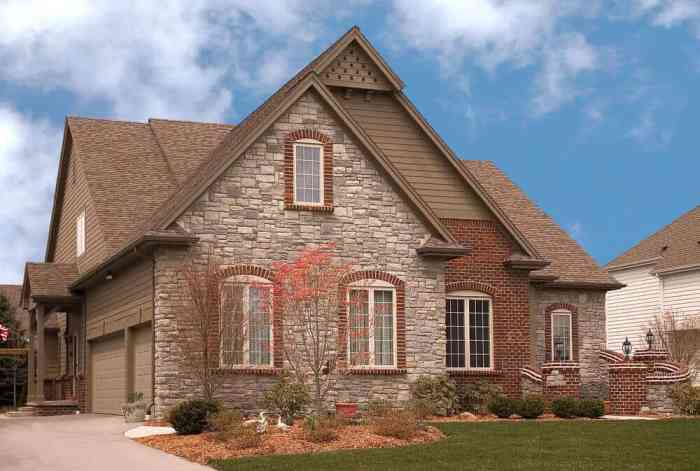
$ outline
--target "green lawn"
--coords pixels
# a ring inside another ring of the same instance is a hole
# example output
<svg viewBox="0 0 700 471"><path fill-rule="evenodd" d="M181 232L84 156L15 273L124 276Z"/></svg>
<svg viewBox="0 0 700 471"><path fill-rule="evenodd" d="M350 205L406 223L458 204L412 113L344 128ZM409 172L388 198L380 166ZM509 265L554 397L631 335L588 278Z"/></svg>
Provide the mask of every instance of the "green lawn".
<svg viewBox="0 0 700 471"><path fill-rule="evenodd" d="M700 420L612 422L604 421L456 423L439 425L449 438L438 443L400 448L324 453L308 455L279 456L220 461L210 464L221 471L267 470L329 470L333 471L354 470L406 471L415 470L512 470L527 471L572 470L619 471L700 470Z"/></svg>

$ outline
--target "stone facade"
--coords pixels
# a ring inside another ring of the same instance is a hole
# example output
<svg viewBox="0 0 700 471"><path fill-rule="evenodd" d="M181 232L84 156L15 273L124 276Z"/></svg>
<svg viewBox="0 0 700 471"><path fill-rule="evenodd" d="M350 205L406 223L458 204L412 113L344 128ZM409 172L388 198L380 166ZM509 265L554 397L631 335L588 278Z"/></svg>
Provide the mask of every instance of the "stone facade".
<svg viewBox="0 0 700 471"><path fill-rule="evenodd" d="M532 286L530 290L530 330L529 334L530 348L530 361L532 366L540 368L548 361L545 322L547 309L556 306L568 305L576 309L576 324L573 340L575 344L573 360L580 365L581 397L604 399L607 395L607 374L604 363L599 356L600 349L604 347L606 331L605 314L605 292L596 290L581 290L550 288L541 288Z"/></svg>
<svg viewBox="0 0 700 471"><path fill-rule="evenodd" d="M339 377L337 384L338 400L351 399L360 402L376 397L402 401L409 398L410 385L420 374L444 374L444 263L416 256L416 249L430 237L431 232L370 155L366 154L314 93L310 91L295 104L178 219L178 224L201 239L193 251L194 257L202 257L211 248L227 264L248 264L270 269L274 262L291 260L299 251L309 245L333 243L339 257L353 264L353 270L379 270L390 273L405 282L406 292L406 373L392 376L353 375ZM158 249L155 255L155 401L160 412L194 393L191 381L182 375L177 344L177 313L184 305L184 282L177 273L186 254L182 249ZM333 211L308 211L286 210L283 183L285 167L284 146L289 134L308 128L329 137L332 143L333 161ZM275 381L274 377L255 374L226 375L222 397L226 402L251 409L259 407L262 393Z"/></svg>

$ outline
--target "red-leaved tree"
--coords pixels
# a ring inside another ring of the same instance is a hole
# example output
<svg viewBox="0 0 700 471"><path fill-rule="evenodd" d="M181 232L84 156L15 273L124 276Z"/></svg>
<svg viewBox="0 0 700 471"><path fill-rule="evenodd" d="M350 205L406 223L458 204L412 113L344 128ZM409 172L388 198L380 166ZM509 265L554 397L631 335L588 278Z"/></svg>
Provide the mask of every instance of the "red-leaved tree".
<svg viewBox="0 0 700 471"><path fill-rule="evenodd" d="M319 248L307 249L291 262L276 264L275 301L279 303L278 310L284 339L283 348L285 359L292 373L299 383L310 386L315 414L320 414L323 410L324 400L333 386L333 374L337 342L337 322L339 308L343 309L344 295L340 291L343 279L350 273L350 266L339 261L332 253L334 245L326 245Z"/></svg>

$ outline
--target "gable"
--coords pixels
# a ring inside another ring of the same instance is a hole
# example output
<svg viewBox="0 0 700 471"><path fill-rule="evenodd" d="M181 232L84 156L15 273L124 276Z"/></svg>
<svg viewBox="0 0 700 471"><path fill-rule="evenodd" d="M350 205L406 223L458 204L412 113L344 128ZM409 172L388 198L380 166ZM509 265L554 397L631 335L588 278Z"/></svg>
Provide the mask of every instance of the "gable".
<svg viewBox="0 0 700 471"><path fill-rule="evenodd" d="M393 88L388 78L380 69L376 63L355 39L339 53L319 74L323 83L329 86L337 86L361 89L374 90L392 90Z"/></svg>
<svg viewBox="0 0 700 471"><path fill-rule="evenodd" d="M466 184L447 159L418 126L392 94L384 93L376 93L370 96L360 92L347 94L344 89L334 89L338 101L362 127L405 177L416 191L441 218L451 218L485 220L494 220L493 215L473 189Z"/></svg>
<svg viewBox="0 0 700 471"><path fill-rule="evenodd" d="M84 165L76 151L75 146L71 145L73 139L69 139L62 171L58 176L63 180L59 182L60 193L56 202L57 208L55 234L53 241L53 247L49 247L47 254L47 262L52 262L69 264L76 263L81 272L88 271L99 263L105 255L105 240L95 207L88 187ZM76 220L84 210L86 218L86 251L80 258L76 254Z"/></svg>

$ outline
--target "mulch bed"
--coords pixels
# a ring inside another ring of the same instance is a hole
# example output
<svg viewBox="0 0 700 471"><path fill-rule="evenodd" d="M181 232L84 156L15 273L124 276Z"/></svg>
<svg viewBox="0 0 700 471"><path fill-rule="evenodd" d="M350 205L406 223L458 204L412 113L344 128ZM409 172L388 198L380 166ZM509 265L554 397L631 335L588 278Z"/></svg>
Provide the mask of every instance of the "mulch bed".
<svg viewBox="0 0 700 471"><path fill-rule="evenodd" d="M228 459L249 456L314 453L337 450L378 448L391 448L437 441L445 437L436 427L428 426L409 441L374 434L368 425L348 425L338 429L338 439L328 443L315 443L305 440L303 430L300 424L296 424L289 430L284 432L273 427L266 433L262 444L259 448L236 449L234 442L222 442L216 439L213 433L204 433L197 435L162 435L136 439L137 442L192 461L205 464L214 459Z"/></svg>

